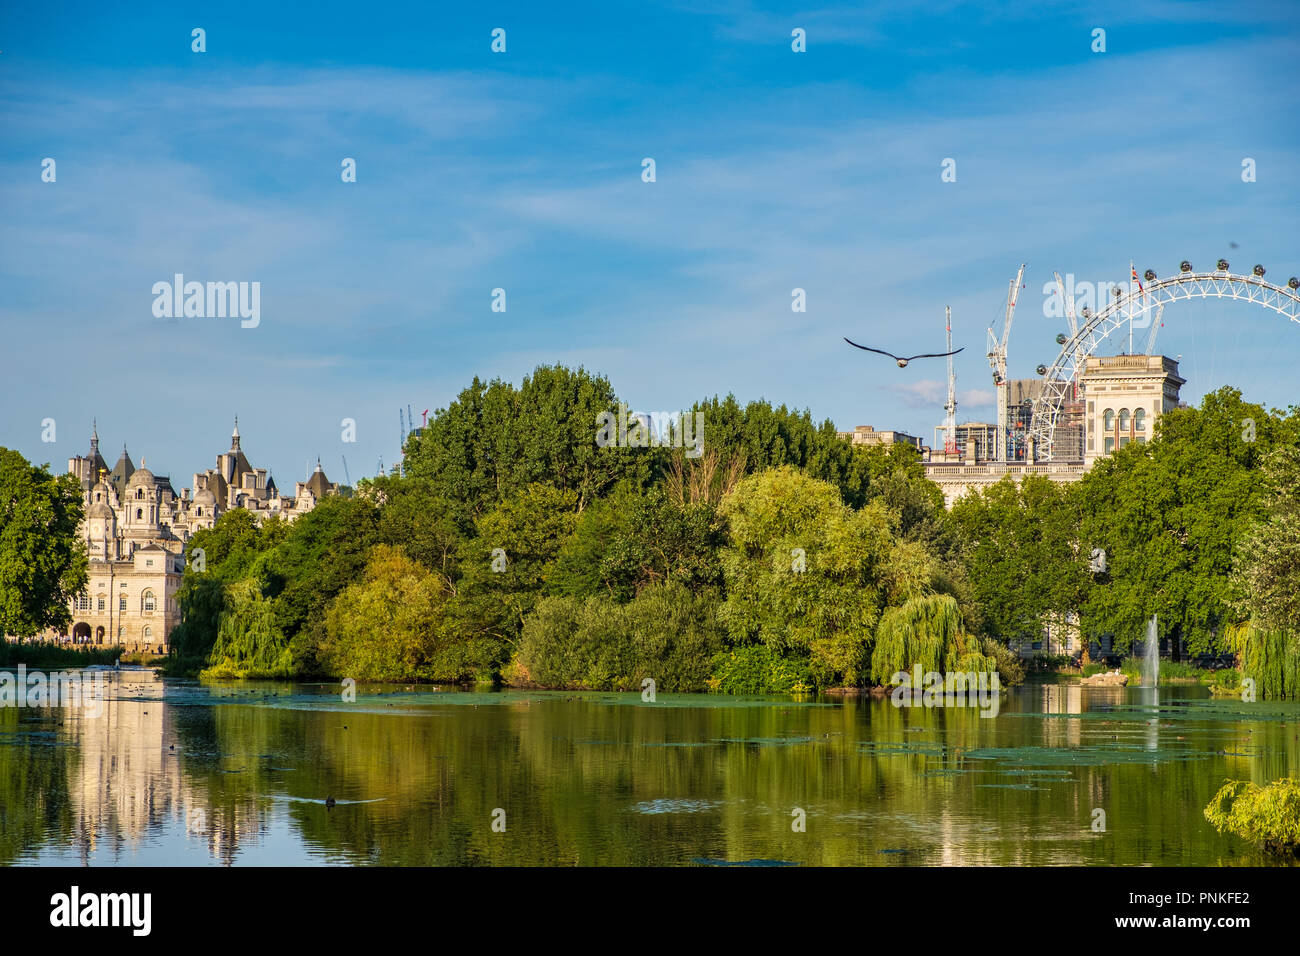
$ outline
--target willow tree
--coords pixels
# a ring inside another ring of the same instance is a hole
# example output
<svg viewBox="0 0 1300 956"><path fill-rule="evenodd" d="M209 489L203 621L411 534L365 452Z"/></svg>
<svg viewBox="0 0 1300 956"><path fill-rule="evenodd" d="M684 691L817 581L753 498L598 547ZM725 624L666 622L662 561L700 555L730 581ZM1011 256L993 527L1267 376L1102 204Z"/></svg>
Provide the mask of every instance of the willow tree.
<svg viewBox="0 0 1300 956"><path fill-rule="evenodd" d="M919 667L922 673L995 672L1000 669L996 657L984 652L995 649L981 645L978 639L963 632L961 612L956 600L950 595L934 594L914 598L884 613L877 629L871 667L872 681L879 684L892 684L896 674L909 673Z"/></svg>
<svg viewBox="0 0 1300 956"><path fill-rule="evenodd" d="M1254 681L1257 694L1264 699L1294 698L1300 694L1300 634L1291 629L1258 627L1250 621L1227 628L1227 637L1231 648L1238 656L1242 676Z"/></svg>
<svg viewBox="0 0 1300 956"><path fill-rule="evenodd" d="M209 657L210 666L201 673L201 677L267 678L292 676L294 668L289 642L277 624L275 602L264 598L256 580L244 579L228 587L229 607L221 613L217 629L217 637Z"/></svg>

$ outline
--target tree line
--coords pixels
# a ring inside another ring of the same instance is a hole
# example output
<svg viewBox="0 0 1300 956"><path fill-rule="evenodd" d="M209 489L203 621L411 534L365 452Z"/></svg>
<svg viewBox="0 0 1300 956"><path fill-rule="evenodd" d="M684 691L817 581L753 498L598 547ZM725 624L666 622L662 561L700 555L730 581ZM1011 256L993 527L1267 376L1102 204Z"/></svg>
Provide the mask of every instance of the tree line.
<svg viewBox="0 0 1300 956"><path fill-rule="evenodd" d="M856 446L804 411L714 397L692 408L703 415L703 453L694 458L679 447L599 447L594 439L598 418L620 404L609 380L584 370L542 366L519 384L476 379L407 443L403 475L363 480L352 495L328 498L290 524L233 509L186 545L205 562L187 561L179 595L183 621L172 635L168 672L215 677L327 677L382 681L502 682L526 686L634 689L648 676L663 690L769 692L884 683L919 660L1017 675L1008 642L1039 638L1045 624L1072 622L1087 640L1109 635L1118 653L1130 649L1156 613L1161 633L1192 656L1235 654L1273 697L1300 691L1300 409L1269 412L1227 387L1161 417L1154 440L1117 450L1073 484L1007 479L946 509L913 448ZM47 622L67 619L54 604L78 585L75 539L60 575L58 553L46 559L43 592L16 578L11 518L0 531L0 571L25 589L26 604L50 603ZM68 490L36 469L23 479L63 504L50 521L80 518ZM30 627L40 616L6 597L6 619ZM28 504L17 524L37 527L36 507ZM0 468L22 472L1 453Z"/></svg>

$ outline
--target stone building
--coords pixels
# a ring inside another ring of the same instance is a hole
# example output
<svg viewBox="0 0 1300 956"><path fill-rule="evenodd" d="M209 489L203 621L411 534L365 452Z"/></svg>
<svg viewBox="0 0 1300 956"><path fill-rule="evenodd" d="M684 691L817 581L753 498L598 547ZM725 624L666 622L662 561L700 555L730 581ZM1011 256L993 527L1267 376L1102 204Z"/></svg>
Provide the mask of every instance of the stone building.
<svg viewBox="0 0 1300 956"><path fill-rule="evenodd" d="M1084 464L1086 471L1099 458L1133 442L1145 442L1151 436L1155 422L1163 413L1178 407L1180 386L1186 381L1178 375L1178 363L1166 356L1117 355L1113 356L1088 356L1082 376L1086 406L1086 445Z"/></svg>
<svg viewBox="0 0 1300 956"><path fill-rule="evenodd" d="M900 431L892 430L876 430L872 425L859 425L851 432L836 432L840 437L850 440L853 445L876 446L887 446L895 444L905 444L913 447L920 451L922 447L922 439Z"/></svg>
<svg viewBox="0 0 1300 956"><path fill-rule="evenodd" d="M925 463L927 476L942 489L947 507L968 492L988 487L1009 474L1018 480L1033 473L1062 484L1078 480L1096 460L1132 442L1146 442L1153 434L1155 423L1162 414L1179 406L1179 390L1186 380L1178 375L1178 362L1162 355L1088 356L1077 386L1062 412L1067 424L1058 424L1058 435L1064 427L1081 432L1070 440L1069 448L1082 448L1082 454L1045 462L1025 460L1002 462L978 459L957 461L934 456ZM957 426L959 443L963 445L963 428L989 429L983 422Z"/></svg>
<svg viewBox="0 0 1300 956"><path fill-rule="evenodd" d="M313 509L322 498L339 492L339 485L328 480L318 460L315 472L295 485L293 497L283 497L265 468L254 468L242 450L237 418L229 450L217 455L215 467L193 475L193 492L186 486L178 497L168 476L155 475L144 464L136 468L125 447L111 471L100 451L97 427L92 429L89 454L69 459L67 472L80 480L86 509L80 529L88 554L88 587L71 602L72 622L66 634L47 632L43 638L95 644L121 644L131 651L165 651L171 630L181 621L176 595L184 568L186 544L196 531L212 527L221 514L238 507L250 511L259 525L268 518L291 520Z"/></svg>

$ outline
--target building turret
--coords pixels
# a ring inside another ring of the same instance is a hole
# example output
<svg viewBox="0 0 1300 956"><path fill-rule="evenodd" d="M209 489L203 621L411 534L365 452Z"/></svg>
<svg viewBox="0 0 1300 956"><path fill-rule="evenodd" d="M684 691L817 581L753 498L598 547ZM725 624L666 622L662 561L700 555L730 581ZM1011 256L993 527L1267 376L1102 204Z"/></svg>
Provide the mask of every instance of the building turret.
<svg viewBox="0 0 1300 956"><path fill-rule="evenodd" d="M113 487L119 499L124 499L128 482L136 470L131 460L124 442L123 450L120 457L109 476L108 481Z"/></svg>

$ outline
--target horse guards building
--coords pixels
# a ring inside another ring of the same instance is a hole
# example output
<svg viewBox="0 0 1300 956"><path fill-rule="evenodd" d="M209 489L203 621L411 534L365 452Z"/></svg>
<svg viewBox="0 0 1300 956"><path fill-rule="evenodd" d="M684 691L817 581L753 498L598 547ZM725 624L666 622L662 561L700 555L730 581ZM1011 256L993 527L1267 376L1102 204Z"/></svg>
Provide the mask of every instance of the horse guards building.
<svg viewBox="0 0 1300 956"><path fill-rule="evenodd" d="M265 468L253 468L242 449L236 418L229 451L217 455L215 467L193 475L193 485L176 494L169 477L156 475L142 463L136 468L125 447L112 470L100 453L97 426L92 428L89 454L68 459L68 473L81 480L85 509L80 531L88 553L88 588L70 603L72 621L68 631L42 633L42 640L123 646L129 652L164 653L172 630L181 620L176 594L182 578L187 543L196 531L212 527L221 514L238 507L250 511L259 525L268 518L293 519L312 510L323 497L339 493L339 485L328 480L318 460L314 474L295 484L293 497L282 496Z"/></svg>

